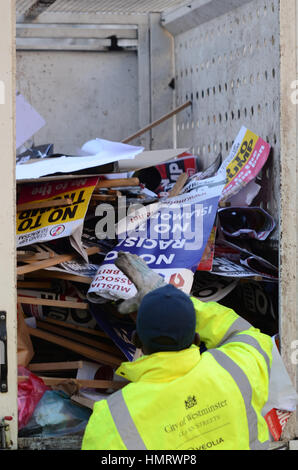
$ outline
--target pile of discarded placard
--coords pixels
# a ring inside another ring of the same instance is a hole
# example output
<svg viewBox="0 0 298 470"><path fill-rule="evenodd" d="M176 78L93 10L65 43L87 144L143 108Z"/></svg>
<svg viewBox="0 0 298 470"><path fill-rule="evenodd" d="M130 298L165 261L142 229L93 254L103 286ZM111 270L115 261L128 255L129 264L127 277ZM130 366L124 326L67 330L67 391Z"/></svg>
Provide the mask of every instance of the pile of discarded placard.
<svg viewBox="0 0 298 470"><path fill-rule="evenodd" d="M124 300L132 299L137 292L135 286L116 265L119 252L128 252L139 256L167 282L205 301L218 301L232 308L273 337L278 331L278 269L270 258L260 256L275 227L275 220L256 203L261 189L258 176L270 156L270 144L242 126L229 154L223 160L220 154L208 168L203 168L203 162L185 149L146 152L142 147L96 139L85 144L77 156L54 154L52 146L34 147L17 156L17 256L19 395L19 436L37 435L52 436L83 431L94 403L126 384L114 373L122 361L136 359L140 353L132 343L132 333L135 328L135 312L124 315L119 307ZM47 422L49 406L53 410L51 422ZM256 255L255 246L261 247Z"/></svg>

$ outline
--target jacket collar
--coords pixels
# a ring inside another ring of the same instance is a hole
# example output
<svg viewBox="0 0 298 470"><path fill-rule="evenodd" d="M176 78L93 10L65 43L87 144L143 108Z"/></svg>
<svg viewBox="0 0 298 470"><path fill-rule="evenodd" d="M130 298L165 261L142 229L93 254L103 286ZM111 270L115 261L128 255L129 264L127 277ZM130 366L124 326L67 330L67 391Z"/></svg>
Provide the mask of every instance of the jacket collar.
<svg viewBox="0 0 298 470"><path fill-rule="evenodd" d="M142 357L133 362L124 362L116 371L117 374L132 382L136 382L140 381L147 382L169 382L187 373L197 365L200 360L200 350L197 346L193 345L189 348L178 352L161 352Z"/></svg>

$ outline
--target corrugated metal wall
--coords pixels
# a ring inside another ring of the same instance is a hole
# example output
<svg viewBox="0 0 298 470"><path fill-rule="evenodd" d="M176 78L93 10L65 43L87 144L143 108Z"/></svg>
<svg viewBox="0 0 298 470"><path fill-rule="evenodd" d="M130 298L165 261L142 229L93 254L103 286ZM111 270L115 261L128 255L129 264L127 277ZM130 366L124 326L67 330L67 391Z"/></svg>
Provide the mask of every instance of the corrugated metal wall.
<svg viewBox="0 0 298 470"><path fill-rule="evenodd" d="M226 157L241 126L244 125L270 143L274 149L273 160L263 172L263 192L261 205L276 216L279 212L280 112L280 89L279 66L280 60L279 37L279 0L255 0L175 37L176 85L177 105L190 98L193 102L193 108L186 110L177 117L177 146L191 145L194 152L200 155L206 165L211 163L220 151ZM274 238L278 241L278 230Z"/></svg>

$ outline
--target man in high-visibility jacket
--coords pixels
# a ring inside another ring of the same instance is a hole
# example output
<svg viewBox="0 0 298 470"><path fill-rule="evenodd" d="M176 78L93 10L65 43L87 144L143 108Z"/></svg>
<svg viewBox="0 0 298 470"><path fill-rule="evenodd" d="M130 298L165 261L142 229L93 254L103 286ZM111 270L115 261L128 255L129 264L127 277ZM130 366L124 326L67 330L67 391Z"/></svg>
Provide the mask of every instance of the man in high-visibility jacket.
<svg viewBox="0 0 298 470"><path fill-rule="evenodd" d="M268 399L270 369L272 360L272 340L239 316L232 310L213 302L205 303L189 296L169 284L145 295L138 310L135 341L137 346L142 348L144 355L133 362L124 362L116 372L131 382L107 399L96 403L85 431L82 446L83 450L261 450L269 448L269 435L267 426L261 412ZM205 343L207 351L200 353L199 338Z"/></svg>

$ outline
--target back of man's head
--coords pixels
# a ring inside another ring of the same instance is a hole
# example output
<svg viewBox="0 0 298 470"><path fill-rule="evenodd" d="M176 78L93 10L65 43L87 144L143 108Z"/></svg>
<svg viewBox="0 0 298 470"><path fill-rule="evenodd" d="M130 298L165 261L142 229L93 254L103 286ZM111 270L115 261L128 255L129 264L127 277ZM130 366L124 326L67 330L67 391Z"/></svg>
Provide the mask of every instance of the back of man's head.
<svg viewBox="0 0 298 470"><path fill-rule="evenodd" d="M144 297L139 308L137 316L136 327L137 334L141 342L143 351L146 354L165 351L178 351L189 348L193 342L195 337L196 316L193 304L189 297L184 293L172 285L168 284L149 293Z"/></svg>

